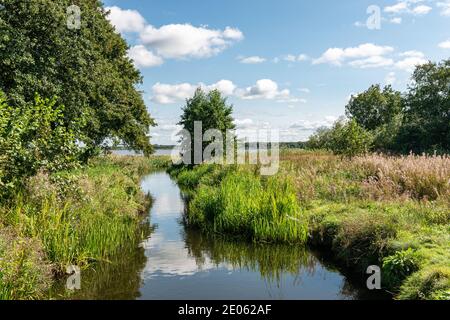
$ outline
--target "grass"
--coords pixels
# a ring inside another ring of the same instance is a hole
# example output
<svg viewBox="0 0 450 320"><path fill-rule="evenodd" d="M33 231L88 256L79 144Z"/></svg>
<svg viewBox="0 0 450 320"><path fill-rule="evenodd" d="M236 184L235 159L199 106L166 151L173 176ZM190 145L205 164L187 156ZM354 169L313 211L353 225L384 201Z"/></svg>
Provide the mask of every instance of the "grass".
<svg viewBox="0 0 450 320"><path fill-rule="evenodd" d="M221 233L244 237L257 241L271 242L304 243L307 238L306 220L302 218L302 214L296 198L295 191L289 181L275 177L262 179L248 168L224 167L216 165L203 165L190 170L171 170L172 174L176 175L181 186L186 189L198 187L189 204L189 212L185 219L189 225L196 226L208 232Z"/></svg>
<svg viewBox="0 0 450 320"><path fill-rule="evenodd" d="M381 266L383 288L392 292L397 299L449 299L450 293L450 156L416 156L390 157L376 154L346 159L340 158L326 152L288 150L281 152L280 172L275 176L268 179L257 177L257 167L241 166L222 167L207 164L188 170L174 167L169 170L177 179L182 187L188 188L192 198L186 218L188 223L199 226L209 232L246 235L254 241L303 243L307 240L309 245L331 251L337 259L363 276L369 264Z"/></svg>
<svg viewBox="0 0 450 320"><path fill-rule="evenodd" d="M139 182L141 176L153 169L162 167L168 163L168 159L135 157L110 157L97 158L86 167L75 171L63 172L50 176L42 173L30 179L27 184L27 189L22 191L13 201L0 207L0 288L0 299L32 299L45 297L45 293L55 276L62 274L68 265L77 265L83 268L95 267L96 262L108 260L125 246L137 244L141 241L141 222L147 199L140 191Z"/></svg>

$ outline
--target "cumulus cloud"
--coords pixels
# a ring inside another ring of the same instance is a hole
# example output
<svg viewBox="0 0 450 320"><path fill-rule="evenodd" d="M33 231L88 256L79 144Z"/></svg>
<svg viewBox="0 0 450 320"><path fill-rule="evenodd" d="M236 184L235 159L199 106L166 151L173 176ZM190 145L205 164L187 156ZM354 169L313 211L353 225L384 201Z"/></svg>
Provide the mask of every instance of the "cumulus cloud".
<svg viewBox="0 0 450 320"><path fill-rule="evenodd" d="M190 24L170 24L157 27L148 24L141 14L135 10L130 10L122 9L116 6L105 8L110 11L108 18L112 25L114 25L117 31L122 33L131 32L138 33L140 41L130 54L135 58L136 65L143 67L158 65L162 63L162 59L206 58L217 54L244 38L243 34L238 28L227 27L223 30L217 29L212 29L205 26L196 27Z"/></svg>
<svg viewBox="0 0 450 320"><path fill-rule="evenodd" d="M384 12L396 16L394 15L408 14L418 16L427 14L432 11L432 7L424 4L419 4L425 0L399 0L396 4L389 6L384 7ZM395 18L390 21L396 23L401 23L401 20L394 20Z"/></svg>
<svg viewBox="0 0 450 320"><path fill-rule="evenodd" d="M107 18L116 29L119 32L140 32L145 28L146 22L145 20L139 12L135 10L125 10L120 8L116 6L106 7L105 9L110 12Z"/></svg>
<svg viewBox="0 0 450 320"><path fill-rule="evenodd" d="M439 46L438 44L439 48L446 49L450 49L450 39L445 41L444 41L440 43L439 42Z"/></svg>
<svg viewBox="0 0 450 320"><path fill-rule="evenodd" d="M156 28L149 25L141 32L140 37L142 43L156 51L160 55L165 58L176 58L176 59L193 57L194 58L203 58L215 55L227 48L235 42L242 40L244 36L240 30L228 27L224 30L209 29L206 27L196 27L189 24L170 24Z"/></svg>
<svg viewBox="0 0 450 320"><path fill-rule="evenodd" d="M432 9L432 7L425 5L420 5L411 10L414 15L424 15L429 13Z"/></svg>
<svg viewBox="0 0 450 320"><path fill-rule="evenodd" d="M414 51L407 51L400 54L400 56L403 58L395 63L395 67L404 71L411 72L415 69L416 66L424 64L428 62L425 58L425 56L422 52L413 50Z"/></svg>
<svg viewBox="0 0 450 320"><path fill-rule="evenodd" d="M408 5L407 1L403 1L391 6L387 6L384 8L384 12L389 13L399 13L407 11L408 7Z"/></svg>
<svg viewBox="0 0 450 320"><path fill-rule="evenodd" d="M394 64L394 62L392 59L381 56L373 56L363 59L356 60L349 62L349 65L353 67L364 69L369 68L376 68L390 66Z"/></svg>
<svg viewBox="0 0 450 320"><path fill-rule="evenodd" d="M231 96L243 99L250 100L262 99L265 100L275 100L278 102L301 103L305 103L307 100L291 96L289 89L280 90L277 83L275 81L268 79L262 79L257 81L254 85L246 88L238 88L231 80L221 80L216 83L209 85L203 83L193 84L188 83L170 84L156 83L152 88L152 101L161 104L170 104L182 101L193 96L196 89L200 87L207 92L216 89L226 96Z"/></svg>
<svg viewBox="0 0 450 320"><path fill-rule="evenodd" d="M267 99L271 100L274 99L278 99L282 100L291 98L289 89L279 90L278 84L274 81L269 79L261 79L256 82L256 84L243 90L239 90L239 95L244 99Z"/></svg>
<svg viewBox="0 0 450 320"><path fill-rule="evenodd" d="M240 63L247 64L257 64L262 63L266 61L266 59L258 56L251 56L249 57L238 57L238 61L239 59Z"/></svg>
<svg viewBox="0 0 450 320"><path fill-rule="evenodd" d="M380 60L382 59L372 57L380 57L384 55L393 51L394 49L388 46L380 46L370 43L365 43L367 44L362 44L356 47L342 48L331 48L326 51L320 58L314 60L312 64L320 64L327 63L339 66L348 60L363 59L373 58L372 63L373 65L374 60ZM362 61L355 64L358 65L365 65ZM368 61L370 65L371 61Z"/></svg>
<svg viewBox="0 0 450 320"><path fill-rule="evenodd" d="M161 104L170 104L185 100L193 96L196 89L200 87L205 91L208 92L216 89L226 96L229 96L233 94L236 88L233 82L228 80L221 80L216 83L210 85L206 85L202 83L194 84L187 83L173 84L168 84L156 83L152 88L152 101Z"/></svg>
<svg viewBox="0 0 450 320"><path fill-rule="evenodd" d="M128 56L133 60L136 67L151 67L158 66L164 63L163 59L162 58L155 55L153 53L146 49L146 47L142 45L139 45L132 47L129 49Z"/></svg>
<svg viewBox="0 0 450 320"><path fill-rule="evenodd" d="M437 6L441 9L440 14L444 16L450 17L450 0L448 0L444 2L439 2L438 1Z"/></svg>

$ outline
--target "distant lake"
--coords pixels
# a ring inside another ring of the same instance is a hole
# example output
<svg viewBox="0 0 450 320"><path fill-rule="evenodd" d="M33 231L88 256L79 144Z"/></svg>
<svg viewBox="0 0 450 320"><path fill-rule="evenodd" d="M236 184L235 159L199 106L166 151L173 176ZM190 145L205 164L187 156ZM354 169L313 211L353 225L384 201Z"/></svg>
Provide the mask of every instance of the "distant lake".
<svg viewBox="0 0 450 320"><path fill-rule="evenodd" d="M117 155L122 155L126 156L133 155L133 156L138 155L142 155L142 152L136 152L132 150L114 150L113 149L112 154ZM172 149L156 149L154 155L171 155Z"/></svg>

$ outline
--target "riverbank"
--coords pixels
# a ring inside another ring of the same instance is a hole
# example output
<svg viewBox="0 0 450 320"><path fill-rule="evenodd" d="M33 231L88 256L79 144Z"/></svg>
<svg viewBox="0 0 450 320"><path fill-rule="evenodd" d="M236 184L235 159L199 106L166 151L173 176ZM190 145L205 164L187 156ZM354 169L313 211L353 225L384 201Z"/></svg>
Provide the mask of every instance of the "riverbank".
<svg viewBox="0 0 450 320"><path fill-rule="evenodd" d="M417 156L399 157L367 156L347 160L325 153L316 153L297 151L282 152L280 172L274 177L267 179L259 177L253 167L222 167L214 165L203 165L192 170L172 167L169 171L183 188L187 189L191 199L185 222L209 232L244 235L254 241L304 243L331 251L337 260L363 275L369 265L378 265L382 270L382 287L394 293L397 299L450 299L450 204L450 158Z"/></svg>
<svg viewBox="0 0 450 320"><path fill-rule="evenodd" d="M149 200L140 190L140 178L145 174L156 169L163 169L168 163L168 157L120 157L110 156L93 159L88 166L69 172L61 172L51 176L41 173L29 180L25 189L7 204L3 204L0 209L0 299L33 299L46 298L46 293L54 281L65 272L67 266L75 265L83 269L94 268L97 262L106 261L122 248L132 243L139 244L142 239L140 231L141 221Z"/></svg>

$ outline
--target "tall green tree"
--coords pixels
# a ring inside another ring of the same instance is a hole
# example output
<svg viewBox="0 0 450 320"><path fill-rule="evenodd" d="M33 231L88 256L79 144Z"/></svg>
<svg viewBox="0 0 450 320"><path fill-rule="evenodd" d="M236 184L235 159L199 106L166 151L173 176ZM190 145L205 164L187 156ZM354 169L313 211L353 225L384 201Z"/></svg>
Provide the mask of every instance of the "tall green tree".
<svg viewBox="0 0 450 320"><path fill-rule="evenodd" d="M190 141L183 141L192 148L185 150L191 154L191 159L194 159L194 152L193 148L194 144L194 130L195 122L201 122L202 128L202 135L210 129L216 129L220 131L225 139L228 130L231 130L235 128L232 116L233 106L227 104L226 98L222 97L220 91L216 90L206 93L200 88L198 88L193 97L187 100L185 105L182 110L183 112L179 123L177 123L190 133ZM209 141L204 141L202 145L202 155L206 146L208 145Z"/></svg>
<svg viewBox="0 0 450 320"><path fill-rule="evenodd" d="M364 92L357 95L353 95L346 107L346 115L351 119L355 119L360 126L367 130L373 130L383 125L387 124L402 111L402 106L403 100L400 92L393 90L391 86L387 86L381 89L380 85L372 85L369 89Z"/></svg>
<svg viewBox="0 0 450 320"><path fill-rule="evenodd" d="M149 127L154 125L154 121L148 113L141 94L136 87L142 80L139 72L127 56L128 46L107 19L107 13L99 0L0 0L0 88L7 96L11 107L22 108L34 99L35 92L44 97L58 97L57 104L65 106L64 113L65 123L70 123L82 115L89 117L84 129L85 143L93 150L107 139L119 139L133 149L150 153L152 149L149 139ZM73 4L80 8L80 27L69 27L76 15L67 9Z"/></svg>
<svg viewBox="0 0 450 320"><path fill-rule="evenodd" d="M416 153L427 152L450 152L450 58L439 63L428 63L417 67L414 72L412 77L412 81L405 99L405 107L403 124L399 132L398 145L401 150L405 152L412 151Z"/></svg>

